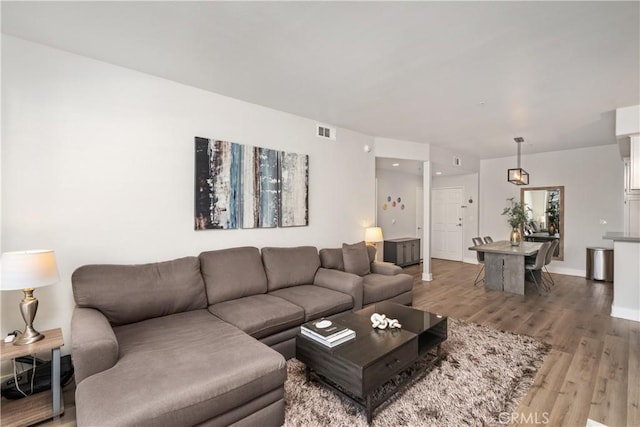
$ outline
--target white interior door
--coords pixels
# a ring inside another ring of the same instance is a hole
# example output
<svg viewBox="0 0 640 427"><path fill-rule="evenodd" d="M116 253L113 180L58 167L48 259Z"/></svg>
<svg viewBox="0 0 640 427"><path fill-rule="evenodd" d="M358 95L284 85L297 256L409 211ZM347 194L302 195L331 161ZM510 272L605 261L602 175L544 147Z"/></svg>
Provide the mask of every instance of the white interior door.
<svg viewBox="0 0 640 427"><path fill-rule="evenodd" d="M424 191L422 187L416 187L416 226L415 230L416 232L415 236L420 239L420 259L422 259L422 244L424 237L423 222L424 224L424 202L423 204Z"/></svg>
<svg viewBox="0 0 640 427"><path fill-rule="evenodd" d="M458 261L462 261L462 256L463 218L462 214L463 188L445 188L443 189L432 189L432 256L436 258Z"/></svg>

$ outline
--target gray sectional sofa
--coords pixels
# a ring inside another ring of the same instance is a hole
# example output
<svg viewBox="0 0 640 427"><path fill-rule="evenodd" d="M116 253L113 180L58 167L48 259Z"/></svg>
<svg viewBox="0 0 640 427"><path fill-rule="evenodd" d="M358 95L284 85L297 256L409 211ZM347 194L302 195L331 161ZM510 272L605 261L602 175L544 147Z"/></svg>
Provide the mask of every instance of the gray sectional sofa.
<svg viewBox="0 0 640 427"><path fill-rule="evenodd" d="M143 265L89 265L78 268L71 277L76 306L71 323L72 353L76 378L76 409L78 425L151 425L156 426L199 425L281 425L284 420L284 383L286 379L286 359L295 357L295 336L303 322L360 308L381 298L410 304L412 278L389 265L375 262L367 255L370 274L360 275L347 272L344 265L334 268L332 262L337 262L337 251L319 253L315 247L267 248L241 247L207 252L194 257ZM357 249L362 257L362 242Z"/></svg>

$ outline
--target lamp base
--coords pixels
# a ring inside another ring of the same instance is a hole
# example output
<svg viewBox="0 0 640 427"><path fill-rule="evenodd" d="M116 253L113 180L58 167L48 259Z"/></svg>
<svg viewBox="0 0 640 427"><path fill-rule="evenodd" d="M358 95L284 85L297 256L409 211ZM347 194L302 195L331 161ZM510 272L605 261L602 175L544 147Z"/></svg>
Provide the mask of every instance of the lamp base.
<svg viewBox="0 0 640 427"><path fill-rule="evenodd" d="M23 332L13 341L13 345L17 345L18 346L31 344L41 340L45 338L45 336L36 330L31 326L27 326Z"/></svg>
<svg viewBox="0 0 640 427"><path fill-rule="evenodd" d="M13 344L18 346L31 344L44 338L44 335L41 334L33 328L33 323L38 307L38 300L33 295L34 288L23 289L24 297L20 304L20 310L25 323L25 330L14 340Z"/></svg>

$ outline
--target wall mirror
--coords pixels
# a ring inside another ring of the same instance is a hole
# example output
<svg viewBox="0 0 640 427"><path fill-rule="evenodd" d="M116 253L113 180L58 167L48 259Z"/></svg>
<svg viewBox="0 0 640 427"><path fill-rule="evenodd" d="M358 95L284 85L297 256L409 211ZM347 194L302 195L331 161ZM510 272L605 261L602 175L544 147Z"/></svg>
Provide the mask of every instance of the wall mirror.
<svg viewBox="0 0 640 427"><path fill-rule="evenodd" d="M564 250L564 186L550 186L544 187L521 188L521 201L528 209L529 223L525 226L523 239L530 241L543 242L559 239L559 244L553 254L553 259L563 260Z"/></svg>

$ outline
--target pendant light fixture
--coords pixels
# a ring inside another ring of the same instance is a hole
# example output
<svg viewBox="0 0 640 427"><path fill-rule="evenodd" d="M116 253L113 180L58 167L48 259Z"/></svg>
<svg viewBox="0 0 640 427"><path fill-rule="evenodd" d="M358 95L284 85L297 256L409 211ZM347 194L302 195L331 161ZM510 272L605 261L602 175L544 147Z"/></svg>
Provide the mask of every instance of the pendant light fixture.
<svg viewBox="0 0 640 427"><path fill-rule="evenodd" d="M529 174L525 170L521 168L521 149L520 144L524 142L524 138L520 137L517 137L513 139L517 145L517 168L508 169L508 181L513 184L518 185L529 185Z"/></svg>

